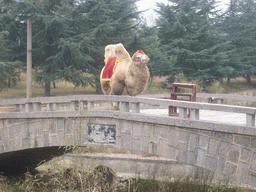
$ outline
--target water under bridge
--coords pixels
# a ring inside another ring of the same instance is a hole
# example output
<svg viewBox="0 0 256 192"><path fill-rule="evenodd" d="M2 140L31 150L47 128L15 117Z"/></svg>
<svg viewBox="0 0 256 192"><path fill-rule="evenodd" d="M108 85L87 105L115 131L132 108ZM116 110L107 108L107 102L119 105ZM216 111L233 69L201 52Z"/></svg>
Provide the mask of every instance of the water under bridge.
<svg viewBox="0 0 256 192"><path fill-rule="evenodd" d="M195 168L200 168L212 173L215 178L227 178L256 187L256 135L255 118L256 108L223 104L223 100L241 100L249 102L256 102L256 97L230 95L208 94L198 94L198 100L205 100L209 97L215 97L217 103L179 101L169 100L169 94L160 95L143 95L134 97L126 96L81 95L54 97L0 99L0 106L5 109L0 115L0 171L8 172L7 168L12 169L29 166L29 159L36 165L37 161L32 160L43 158L33 155L35 153L43 155L49 151L47 159L51 154L62 155L66 146L85 146L89 143L94 142L117 148L150 153L169 158L174 162L185 164ZM168 106L174 106L178 108L179 116L168 116ZM111 110L111 101L120 101L120 111ZM190 118L188 118L188 109L190 109ZM27 163L21 163L25 157Z"/></svg>

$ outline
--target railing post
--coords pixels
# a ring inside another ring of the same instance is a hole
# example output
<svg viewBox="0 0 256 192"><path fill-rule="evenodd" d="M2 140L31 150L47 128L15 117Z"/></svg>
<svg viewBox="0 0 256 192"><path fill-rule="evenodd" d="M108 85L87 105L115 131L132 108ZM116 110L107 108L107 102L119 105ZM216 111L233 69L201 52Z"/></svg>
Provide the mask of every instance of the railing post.
<svg viewBox="0 0 256 192"><path fill-rule="evenodd" d="M120 104L121 105L120 108L121 112L129 112L129 102L125 102L121 101Z"/></svg>
<svg viewBox="0 0 256 192"><path fill-rule="evenodd" d="M78 101L76 100L72 100L71 103L71 107L70 105L71 109L72 110L76 110L77 109Z"/></svg>
<svg viewBox="0 0 256 192"><path fill-rule="evenodd" d="M28 102L26 103L25 104L25 112L32 112L33 110L33 103L32 102Z"/></svg>
<svg viewBox="0 0 256 192"><path fill-rule="evenodd" d="M94 101L87 101L87 110L93 110L94 108Z"/></svg>
<svg viewBox="0 0 256 192"><path fill-rule="evenodd" d="M54 111L59 111L60 109L60 104L58 103L53 103L52 108Z"/></svg>
<svg viewBox="0 0 256 192"><path fill-rule="evenodd" d="M131 105L131 109L132 113L140 113L140 103L138 102L134 103L136 102L132 102Z"/></svg>
<svg viewBox="0 0 256 192"><path fill-rule="evenodd" d="M33 110L36 111L41 111L41 102L37 102L33 103Z"/></svg>
<svg viewBox="0 0 256 192"><path fill-rule="evenodd" d="M51 103L47 103L46 108L47 111L52 111L53 109L53 104Z"/></svg>
<svg viewBox="0 0 256 192"><path fill-rule="evenodd" d="M179 118L183 119L187 119L188 118L187 109L188 108L184 108L180 107L178 108L179 112Z"/></svg>
<svg viewBox="0 0 256 192"><path fill-rule="evenodd" d="M20 111L24 112L25 110L25 104L20 104Z"/></svg>
<svg viewBox="0 0 256 192"><path fill-rule="evenodd" d="M79 106L79 110L82 111L86 109L85 106L87 106L87 101L82 100L81 102L80 100Z"/></svg>
<svg viewBox="0 0 256 192"><path fill-rule="evenodd" d="M191 109L191 113L190 118L193 120L199 120L199 109Z"/></svg>
<svg viewBox="0 0 256 192"><path fill-rule="evenodd" d="M255 126L255 114L246 114L246 126L251 127Z"/></svg>
<svg viewBox="0 0 256 192"><path fill-rule="evenodd" d="M18 111L16 112L21 111L21 107L20 104L15 104L14 107L15 111Z"/></svg>

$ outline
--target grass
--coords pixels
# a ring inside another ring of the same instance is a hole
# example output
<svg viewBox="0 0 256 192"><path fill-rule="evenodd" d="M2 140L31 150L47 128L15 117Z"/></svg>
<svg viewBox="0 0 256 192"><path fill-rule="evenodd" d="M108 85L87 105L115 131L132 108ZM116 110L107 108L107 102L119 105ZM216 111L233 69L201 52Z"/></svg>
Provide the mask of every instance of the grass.
<svg viewBox="0 0 256 192"><path fill-rule="evenodd" d="M55 82L56 86L54 89L51 83L51 96L70 95L89 94L94 94L96 93L94 88L93 87L88 85L87 87L76 87L72 84L68 82L62 82ZM21 79L16 85L9 88L3 88L0 92L0 98L4 99L9 98L22 98L26 97L26 74L22 73L21 75ZM44 86L38 83L34 82L33 81L32 88L32 97L40 97L44 96Z"/></svg>
<svg viewBox="0 0 256 192"><path fill-rule="evenodd" d="M55 89L51 83L51 96L61 96L70 95L89 94L96 94L96 92L95 88L89 85L85 87L79 86L80 87L75 87L72 83L60 81L56 82L55 83L56 87ZM16 85L9 88L3 88L0 92L0 98L4 99L11 98L22 98L26 97L26 75L25 73L21 73L21 79ZM162 93L166 91L166 90L162 88L159 85L162 80L163 82L163 78L158 78L156 77L149 82L147 89L144 93ZM44 95L44 85L38 84L40 83L33 82L32 87L32 97L43 97Z"/></svg>
<svg viewBox="0 0 256 192"><path fill-rule="evenodd" d="M254 190L231 186L227 183L214 183L209 180L204 180L197 176L173 177L169 176L169 178L173 178L171 182L168 179L159 181L151 178L145 179L139 177L139 176L132 178L125 179L117 178L113 170L109 171L107 168L102 170L84 165L82 167L76 168L73 164L58 157L38 167L39 173L34 175L27 173L22 177L9 178L0 176L0 191L13 192L40 192L57 191L55 192L63 191L78 192L82 191L99 192L104 191L129 192L250 192Z"/></svg>
<svg viewBox="0 0 256 192"><path fill-rule="evenodd" d="M41 165L37 168L39 174L33 175L27 173L23 176L19 177L9 177L0 176L0 191L17 192L44 192L53 191L57 192L62 191L78 192L82 191L95 192L109 191L124 192L252 192L253 190L230 185L227 181L219 182L218 183L214 182L207 177L202 177L198 174L193 176L177 176L173 177L170 175L163 180L156 180L152 178L141 178L140 176L129 178L118 178L114 170L110 168L110 172L106 166L105 168L100 170L85 164L78 165L68 160L59 157L52 160ZM95 145L91 145L87 148L77 148L77 153L85 152L96 153L101 152L110 153L134 153L130 151L110 148L105 148ZM142 152L134 152L137 154Z"/></svg>
<svg viewBox="0 0 256 192"><path fill-rule="evenodd" d="M232 81L228 86L224 78L224 83L220 83L216 82L209 86L207 86L205 90L212 93L237 93L250 92L249 95L256 95L256 78L251 78L252 85L247 85L247 84L244 78L238 78L230 80ZM82 94L96 94L95 88L89 85L85 87L79 86L81 87L76 87L72 84L68 82L59 81L55 82L56 88L51 85L51 96L77 95ZM0 92L0 98L4 99L9 98L22 98L26 97L26 73L21 73L20 81L16 85L9 88L3 88ZM170 86L169 84L168 89L161 86L164 82L166 85L167 77L155 77L149 81L147 88L142 94L151 94L159 93L170 92ZM38 83L33 82L32 89L32 97L44 97L44 86ZM197 83L197 92L203 92L203 88L201 82L187 82L190 83Z"/></svg>

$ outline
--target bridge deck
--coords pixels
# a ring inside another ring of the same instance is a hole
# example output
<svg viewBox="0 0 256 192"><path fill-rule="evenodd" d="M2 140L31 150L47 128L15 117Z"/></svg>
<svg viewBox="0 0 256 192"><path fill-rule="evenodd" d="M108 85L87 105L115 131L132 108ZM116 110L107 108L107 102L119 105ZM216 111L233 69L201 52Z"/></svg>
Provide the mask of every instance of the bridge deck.
<svg viewBox="0 0 256 192"><path fill-rule="evenodd" d="M223 123L234 124L245 125L246 123L246 114L240 113L234 113L218 111L204 110L200 110L200 120L209 121L213 122L214 121ZM164 116L168 116L168 109L141 109L141 111L139 112L146 114Z"/></svg>

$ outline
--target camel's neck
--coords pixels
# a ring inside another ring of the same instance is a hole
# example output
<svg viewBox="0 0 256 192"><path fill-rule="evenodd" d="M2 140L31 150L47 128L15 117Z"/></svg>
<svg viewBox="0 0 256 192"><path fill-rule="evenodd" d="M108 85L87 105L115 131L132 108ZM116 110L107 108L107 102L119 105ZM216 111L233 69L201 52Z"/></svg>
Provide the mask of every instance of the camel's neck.
<svg viewBox="0 0 256 192"><path fill-rule="evenodd" d="M140 62L133 62L130 66L129 68L130 72L134 74L136 77L135 73L136 74L139 76L143 75L142 76L147 74L148 69L147 65Z"/></svg>
<svg viewBox="0 0 256 192"><path fill-rule="evenodd" d="M135 63L133 60L132 66L136 68L143 69L147 69L147 65L144 63L139 62L141 61L136 61Z"/></svg>

